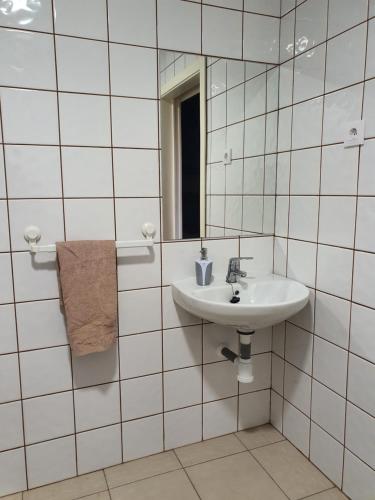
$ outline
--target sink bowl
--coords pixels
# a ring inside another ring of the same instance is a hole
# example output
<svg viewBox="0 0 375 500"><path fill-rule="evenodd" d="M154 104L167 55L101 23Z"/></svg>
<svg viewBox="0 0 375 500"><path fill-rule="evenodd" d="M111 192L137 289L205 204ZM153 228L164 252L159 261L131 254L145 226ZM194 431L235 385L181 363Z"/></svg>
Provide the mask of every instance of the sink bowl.
<svg viewBox="0 0 375 500"><path fill-rule="evenodd" d="M172 291L175 302L190 313L207 320L221 325L232 326L242 331L250 331L271 326L283 321L300 311L307 304L309 296L309 290L301 283L276 275L270 275L262 278L243 278L233 285L233 290L238 292L239 302L235 303L230 302L233 296L232 286L226 283L224 275L215 277L210 285L203 287L196 284L195 278L190 278L172 283Z"/></svg>

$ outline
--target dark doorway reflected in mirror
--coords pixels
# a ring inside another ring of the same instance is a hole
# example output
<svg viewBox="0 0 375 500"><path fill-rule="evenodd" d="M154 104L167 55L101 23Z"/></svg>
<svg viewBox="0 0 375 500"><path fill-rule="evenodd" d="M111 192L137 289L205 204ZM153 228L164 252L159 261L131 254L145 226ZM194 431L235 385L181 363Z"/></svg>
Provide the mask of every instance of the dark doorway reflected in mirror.
<svg viewBox="0 0 375 500"><path fill-rule="evenodd" d="M181 173L182 183L181 187L182 193L182 238L195 238L200 237L200 100L199 91L193 95L188 97L181 102L181 111L180 115L181 123Z"/></svg>

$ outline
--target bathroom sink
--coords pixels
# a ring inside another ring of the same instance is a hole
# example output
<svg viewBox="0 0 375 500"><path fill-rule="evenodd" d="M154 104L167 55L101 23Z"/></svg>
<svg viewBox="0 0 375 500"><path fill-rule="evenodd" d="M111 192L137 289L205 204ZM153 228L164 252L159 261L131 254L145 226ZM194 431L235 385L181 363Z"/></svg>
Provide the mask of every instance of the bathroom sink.
<svg viewBox="0 0 375 500"><path fill-rule="evenodd" d="M225 276L216 276L210 285L202 287L197 285L194 277L172 283L172 291L175 302L189 312L199 317L218 324L234 327L242 331L250 331L275 325L299 312L308 303L309 293L307 287L296 281L275 275L270 275L259 278L241 278L238 283L232 285L225 283ZM236 304L230 302L233 297L233 292L237 293L236 297L240 299Z"/></svg>

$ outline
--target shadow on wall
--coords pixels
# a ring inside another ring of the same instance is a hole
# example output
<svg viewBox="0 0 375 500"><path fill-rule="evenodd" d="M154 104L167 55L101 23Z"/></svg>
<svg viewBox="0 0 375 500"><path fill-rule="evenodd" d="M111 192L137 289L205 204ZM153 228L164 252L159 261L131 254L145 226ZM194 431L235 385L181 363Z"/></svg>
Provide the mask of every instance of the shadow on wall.
<svg viewBox="0 0 375 500"><path fill-rule="evenodd" d="M117 257L117 265L134 265L145 264L149 263L150 264L154 262L155 260L155 252L153 248L148 248L148 253L146 254L140 255L118 256Z"/></svg>
<svg viewBox="0 0 375 500"><path fill-rule="evenodd" d="M90 354L89 356L77 357L73 357L73 379L74 387L83 387L92 386L99 384L107 383L118 379L118 348L117 343L112 348L105 352Z"/></svg>

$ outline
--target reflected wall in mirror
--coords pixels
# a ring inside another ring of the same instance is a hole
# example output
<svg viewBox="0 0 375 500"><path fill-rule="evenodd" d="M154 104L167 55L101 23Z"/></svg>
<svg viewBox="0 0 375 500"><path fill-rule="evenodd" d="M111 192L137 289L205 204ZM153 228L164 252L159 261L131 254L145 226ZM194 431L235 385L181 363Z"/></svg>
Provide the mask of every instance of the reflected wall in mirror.
<svg viewBox="0 0 375 500"><path fill-rule="evenodd" d="M160 103L161 172L163 203L163 240L187 238L244 235L274 234L276 178L276 161L278 118L278 93L279 67L264 64L215 58L161 50L159 54Z"/></svg>
<svg viewBox="0 0 375 500"><path fill-rule="evenodd" d="M205 233L205 185L206 129L206 71L205 58L200 56L166 51L159 51L160 97L160 126L163 206L163 232L164 240L187 238L196 238Z"/></svg>

